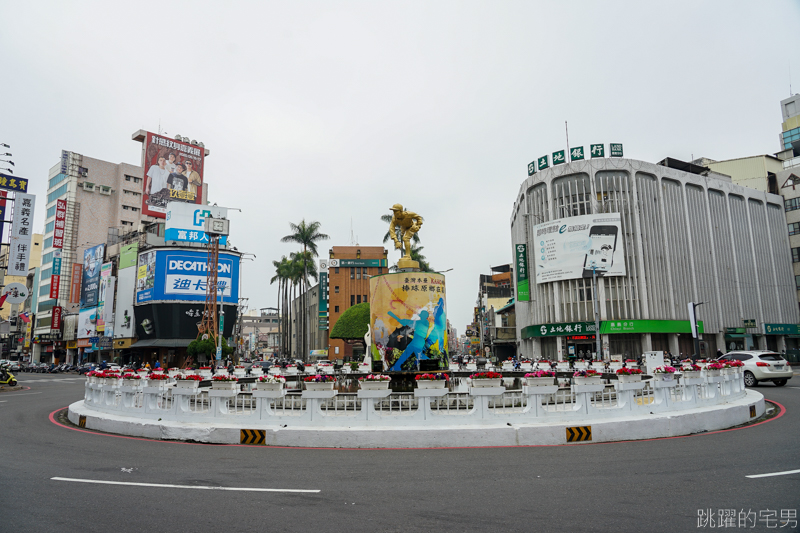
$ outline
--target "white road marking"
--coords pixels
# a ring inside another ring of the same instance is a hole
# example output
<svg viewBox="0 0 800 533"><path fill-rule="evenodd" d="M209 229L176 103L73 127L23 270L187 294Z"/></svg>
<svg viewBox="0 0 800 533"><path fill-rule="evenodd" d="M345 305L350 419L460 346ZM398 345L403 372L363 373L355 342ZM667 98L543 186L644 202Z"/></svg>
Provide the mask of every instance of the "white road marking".
<svg viewBox="0 0 800 533"><path fill-rule="evenodd" d="M795 474L800 473L800 470L790 470L792 471L787 471L771 473L744 476L750 478L758 478L778 476L785 475Z"/></svg>
<svg viewBox="0 0 800 533"><path fill-rule="evenodd" d="M97 484L120 485L162 488L173 488L190 489L209 490L232 491L269 492L300 493L319 493L320 489L281 489L259 488L226 487L216 486L195 486L168 484L145 483L131 482L122 482L98 480L71 478L53 477L50 480Z"/></svg>
<svg viewBox="0 0 800 533"><path fill-rule="evenodd" d="M13 398L14 397L27 395L42 394L42 392L36 392L34 393L28 393L14 394Z"/></svg>

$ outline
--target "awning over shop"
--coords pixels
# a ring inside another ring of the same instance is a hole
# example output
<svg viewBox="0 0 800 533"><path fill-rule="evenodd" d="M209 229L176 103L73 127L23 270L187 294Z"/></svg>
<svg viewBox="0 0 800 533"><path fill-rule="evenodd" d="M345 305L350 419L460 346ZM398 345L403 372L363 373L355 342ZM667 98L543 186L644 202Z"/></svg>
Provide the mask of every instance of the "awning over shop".
<svg viewBox="0 0 800 533"><path fill-rule="evenodd" d="M515 299L511 298L507 304L495 312L498 313L502 313L506 311L515 306Z"/></svg>
<svg viewBox="0 0 800 533"><path fill-rule="evenodd" d="M181 347L187 347L194 339L150 339L148 340L141 340L130 346L132 348L166 347L170 348Z"/></svg>

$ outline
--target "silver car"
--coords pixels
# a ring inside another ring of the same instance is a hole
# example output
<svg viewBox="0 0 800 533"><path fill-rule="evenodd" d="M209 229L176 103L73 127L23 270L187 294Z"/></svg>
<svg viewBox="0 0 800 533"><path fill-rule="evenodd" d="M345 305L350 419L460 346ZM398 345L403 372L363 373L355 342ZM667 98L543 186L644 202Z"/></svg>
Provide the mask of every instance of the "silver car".
<svg viewBox="0 0 800 533"><path fill-rule="evenodd" d="M743 362L744 380L746 386L751 387L762 381L771 381L777 386L784 386L793 375L793 371L781 354L771 351L737 351L731 352L719 358L720 361L727 360L738 360Z"/></svg>

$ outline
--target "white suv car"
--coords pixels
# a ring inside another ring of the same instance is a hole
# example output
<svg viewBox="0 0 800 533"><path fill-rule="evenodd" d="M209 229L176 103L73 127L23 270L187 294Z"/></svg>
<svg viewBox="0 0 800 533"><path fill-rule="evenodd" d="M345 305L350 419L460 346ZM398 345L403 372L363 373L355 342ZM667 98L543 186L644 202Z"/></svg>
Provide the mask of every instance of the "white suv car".
<svg viewBox="0 0 800 533"><path fill-rule="evenodd" d="M718 360L731 360L735 359L744 362L744 381L746 386L751 387L762 381L771 381L777 386L784 386L793 375L793 372L787 361L783 358L781 354L771 351L735 351L724 355Z"/></svg>

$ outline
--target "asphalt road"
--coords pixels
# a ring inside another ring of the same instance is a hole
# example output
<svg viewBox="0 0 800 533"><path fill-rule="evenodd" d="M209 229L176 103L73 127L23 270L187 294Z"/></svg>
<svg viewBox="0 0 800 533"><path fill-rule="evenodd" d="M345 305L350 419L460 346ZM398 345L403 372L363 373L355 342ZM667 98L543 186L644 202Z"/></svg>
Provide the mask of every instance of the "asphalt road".
<svg viewBox="0 0 800 533"><path fill-rule="evenodd" d="M755 389L787 408L784 415L763 424L742 429L681 438L617 443L536 447L426 450L332 450L203 445L123 438L64 428L51 422L49 414L83 397L83 377L20 374L20 382L31 389L0 394L0 450L3 460L0 470L0 532L48 531L150 532L253 531L368 532L459 531L617 531L676 532L712 529L698 526L698 511L728 509L755 513L756 530L768 530L770 511L774 511L779 532L798 528L781 527L781 510L800 513L800 473L752 479L748 475L800 470L800 375L780 389L768 383ZM223 491L182 488L199 486L241 488L312 490L320 492ZM53 477L96 481L172 485L168 487L99 484L57 480Z"/></svg>

